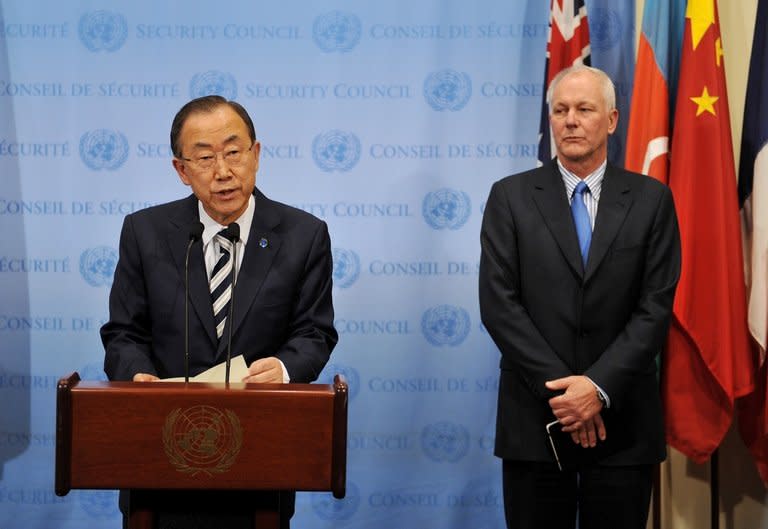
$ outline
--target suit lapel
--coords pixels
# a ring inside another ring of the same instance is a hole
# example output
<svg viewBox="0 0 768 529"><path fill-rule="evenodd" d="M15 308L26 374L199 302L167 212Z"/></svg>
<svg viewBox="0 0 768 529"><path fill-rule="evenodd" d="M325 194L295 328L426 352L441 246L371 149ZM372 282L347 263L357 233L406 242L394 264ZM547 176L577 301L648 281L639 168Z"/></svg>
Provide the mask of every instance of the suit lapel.
<svg viewBox="0 0 768 529"><path fill-rule="evenodd" d="M603 182L596 220L591 241L585 277L585 282L589 280L600 265L623 223L630 208L633 199L629 180L624 173L608 165Z"/></svg>
<svg viewBox="0 0 768 529"><path fill-rule="evenodd" d="M213 346L217 344L209 286L202 250L202 244L198 241L192 247L189 259L189 288L190 304L206 332ZM182 202L182 206L178 214L169 221L168 243L182 283L184 282L186 252L189 239L189 229L193 222L199 221L197 198L193 195Z"/></svg>
<svg viewBox="0 0 768 529"><path fill-rule="evenodd" d="M274 228L280 223L280 217L267 198L259 190L254 190L255 206L254 214L242 263L238 273L234 294L234 317L228 321L227 326L235 322L232 331L234 335L242 325L249 310L256 298L279 250L282 242L280 236L274 232ZM218 351L219 355L225 352L227 340L222 339ZM247 351L233 351L233 354L241 354ZM224 336L230 330L225 327Z"/></svg>
<svg viewBox="0 0 768 529"><path fill-rule="evenodd" d="M583 267L578 240L563 182L555 161L543 168L539 176L534 182L532 195L548 229L558 245L567 262L578 277L583 277Z"/></svg>

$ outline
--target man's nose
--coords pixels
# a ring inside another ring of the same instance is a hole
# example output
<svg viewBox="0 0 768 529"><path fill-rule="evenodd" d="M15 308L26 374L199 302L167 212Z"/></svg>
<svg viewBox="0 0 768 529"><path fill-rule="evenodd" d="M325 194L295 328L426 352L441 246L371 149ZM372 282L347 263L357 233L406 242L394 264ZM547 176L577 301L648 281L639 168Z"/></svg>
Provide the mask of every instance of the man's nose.
<svg viewBox="0 0 768 529"><path fill-rule="evenodd" d="M217 179L226 179L231 177L231 173L229 165L225 161L223 156L216 155L214 166L214 177Z"/></svg>

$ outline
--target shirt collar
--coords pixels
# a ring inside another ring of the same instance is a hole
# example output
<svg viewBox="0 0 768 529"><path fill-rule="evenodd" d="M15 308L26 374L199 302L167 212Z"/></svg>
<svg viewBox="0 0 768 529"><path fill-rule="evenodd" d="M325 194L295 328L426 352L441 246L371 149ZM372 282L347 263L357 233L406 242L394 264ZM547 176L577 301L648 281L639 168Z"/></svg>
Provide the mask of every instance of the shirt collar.
<svg viewBox="0 0 768 529"><path fill-rule="evenodd" d="M599 201L603 181L607 164L606 159L594 172L588 175L583 179L589 188L589 191L595 201ZM567 170L558 159L557 164L564 183L568 199L570 199L576 186L582 179Z"/></svg>
<svg viewBox="0 0 768 529"><path fill-rule="evenodd" d="M205 210L202 203L198 199L198 205L199 217L204 227L204 230L201 238L204 248L213 239L216 234L227 227L218 223L209 216ZM240 240L244 246L246 245L252 222L255 209L255 201L253 195L250 195L247 208L243 213L236 221L240 227Z"/></svg>

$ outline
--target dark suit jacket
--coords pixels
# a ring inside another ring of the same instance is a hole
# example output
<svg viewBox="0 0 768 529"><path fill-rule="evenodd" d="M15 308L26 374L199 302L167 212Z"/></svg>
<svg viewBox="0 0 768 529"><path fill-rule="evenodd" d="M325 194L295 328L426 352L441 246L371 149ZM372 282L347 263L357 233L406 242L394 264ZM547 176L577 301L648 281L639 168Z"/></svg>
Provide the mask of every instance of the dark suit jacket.
<svg viewBox="0 0 768 529"><path fill-rule="evenodd" d="M680 267L680 240L672 196L668 188L655 180L607 165L586 268L583 267L569 201L555 160L543 167L506 178L494 184L486 205L482 227L479 289L482 320L501 352L501 370L497 418L496 455L506 459L529 461L552 461L544 425L555 419L547 402L555 394L545 388L545 381L573 375L587 375L609 395L612 407L601 412L607 428L607 440L595 449L578 449L583 460L608 465L655 463L664 459L666 453L655 359L665 341Z"/></svg>
<svg viewBox="0 0 768 529"><path fill-rule="evenodd" d="M255 212L235 290L232 355L244 354L247 363L262 357L275 356L283 362L293 382L309 382L317 378L337 341L337 334L333 326L332 287L332 259L326 223L302 211L270 200L255 188ZM138 372L154 374L162 378L184 376L184 313L185 293L184 264L190 225L199 219L197 198L193 196L140 211L125 217L120 240L119 259L109 300L110 318L100 331L106 352L104 369L111 380L130 380ZM226 339L216 339L211 301L201 244L197 241L192 248L189 267L190 295L189 323L190 372L192 376L226 359ZM267 241L266 247L260 244L261 238Z"/></svg>

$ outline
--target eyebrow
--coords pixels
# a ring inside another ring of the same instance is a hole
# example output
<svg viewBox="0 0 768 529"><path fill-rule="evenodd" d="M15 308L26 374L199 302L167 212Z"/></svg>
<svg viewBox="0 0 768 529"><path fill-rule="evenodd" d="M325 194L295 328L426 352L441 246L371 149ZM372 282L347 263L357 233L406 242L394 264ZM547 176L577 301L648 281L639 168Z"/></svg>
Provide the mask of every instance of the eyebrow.
<svg viewBox="0 0 768 529"><path fill-rule="evenodd" d="M223 144L229 144L236 141L240 139L240 138L237 134L233 134L224 140ZM212 148L212 145L204 142L198 142L193 145L193 148L197 149L202 148Z"/></svg>
<svg viewBox="0 0 768 529"><path fill-rule="evenodd" d="M592 107L596 107L601 106L597 102L584 100L575 102L565 102L561 100L560 101L556 101L552 103L551 108L576 107L581 107L585 106Z"/></svg>

